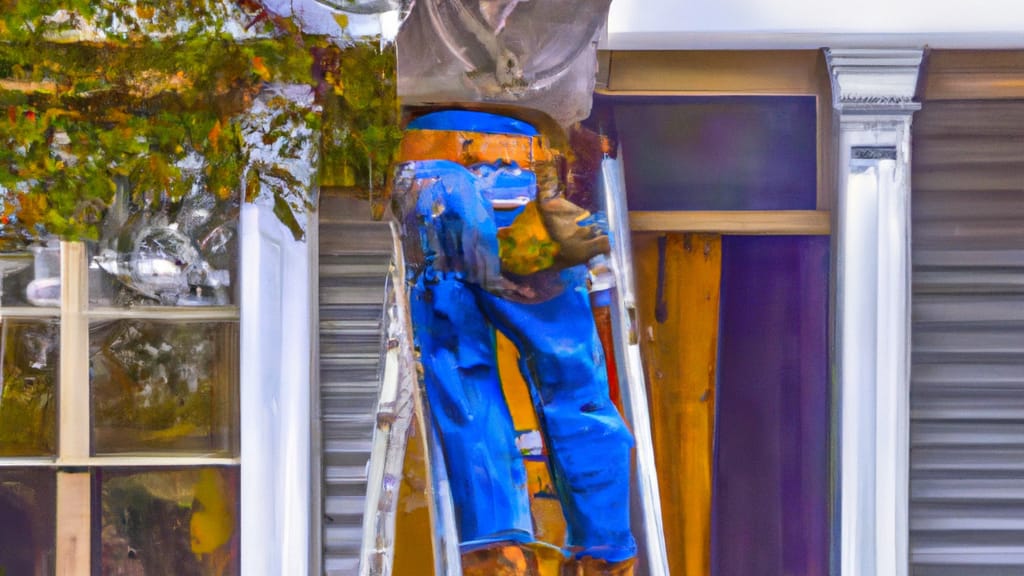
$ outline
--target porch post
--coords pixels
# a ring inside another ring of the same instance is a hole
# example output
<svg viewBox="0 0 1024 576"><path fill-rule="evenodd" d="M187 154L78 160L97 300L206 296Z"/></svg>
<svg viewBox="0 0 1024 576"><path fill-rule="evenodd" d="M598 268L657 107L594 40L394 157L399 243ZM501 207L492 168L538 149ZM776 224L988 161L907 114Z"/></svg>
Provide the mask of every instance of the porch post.
<svg viewBox="0 0 1024 576"><path fill-rule="evenodd" d="M838 462L839 563L841 576L907 576L908 570L909 427L910 169L910 130L912 115L921 106L913 101L922 55L922 50L826 49L833 90L833 103L839 121L836 301L837 412L839 417Z"/></svg>

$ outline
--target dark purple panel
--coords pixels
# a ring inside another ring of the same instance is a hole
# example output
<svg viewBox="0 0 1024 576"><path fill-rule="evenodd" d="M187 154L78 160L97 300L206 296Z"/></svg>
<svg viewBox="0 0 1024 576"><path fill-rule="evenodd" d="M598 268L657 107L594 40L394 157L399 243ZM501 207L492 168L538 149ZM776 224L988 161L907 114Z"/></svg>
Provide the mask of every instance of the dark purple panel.
<svg viewBox="0 0 1024 576"><path fill-rule="evenodd" d="M613 118L613 129L622 147L629 206L630 210L750 210L815 209L817 176L816 99L812 96L736 96L732 97L626 97L600 98L595 101L595 115Z"/></svg>
<svg viewBox="0 0 1024 576"><path fill-rule="evenodd" d="M717 576L826 576L828 568L828 370L827 323L829 238L825 237L775 237L737 236L723 238L716 431L712 511L712 575Z"/></svg>

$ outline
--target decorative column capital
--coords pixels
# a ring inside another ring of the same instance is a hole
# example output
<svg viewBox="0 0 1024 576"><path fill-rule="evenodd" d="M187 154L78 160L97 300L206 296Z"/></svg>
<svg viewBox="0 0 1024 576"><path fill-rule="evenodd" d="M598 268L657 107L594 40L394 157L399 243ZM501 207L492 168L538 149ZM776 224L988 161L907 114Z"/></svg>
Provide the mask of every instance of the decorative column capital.
<svg viewBox="0 0 1024 576"><path fill-rule="evenodd" d="M920 104L913 101L918 79L919 70L924 51L917 49L826 49L825 53L831 76L834 108L841 114L886 114L897 113L910 114L920 108Z"/></svg>

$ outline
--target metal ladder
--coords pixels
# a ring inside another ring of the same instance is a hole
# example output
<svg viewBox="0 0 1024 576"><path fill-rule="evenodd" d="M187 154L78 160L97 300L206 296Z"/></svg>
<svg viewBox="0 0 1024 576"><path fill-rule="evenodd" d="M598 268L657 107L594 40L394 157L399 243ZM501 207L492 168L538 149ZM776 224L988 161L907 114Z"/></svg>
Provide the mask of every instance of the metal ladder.
<svg viewBox="0 0 1024 576"><path fill-rule="evenodd" d="M322 535L323 573L329 576L346 575L374 576L391 573L397 487L413 405L420 416L420 434L427 438L428 483L432 486L432 535L436 575L456 576L461 575L453 510L438 439L423 422L429 420L429 409L419 394L404 287L404 267L396 230L386 223L351 218L357 214L369 215L368 206L324 199L320 212L319 241L320 407L323 530ZM633 494L634 532L641 550L638 574L656 576L668 574L657 481L641 359L633 317L634 299L621 159L602 162L602 200L614 235L620 239L611 258L618 276L613 301L613 330L624 404L637 443Z"/></svg>

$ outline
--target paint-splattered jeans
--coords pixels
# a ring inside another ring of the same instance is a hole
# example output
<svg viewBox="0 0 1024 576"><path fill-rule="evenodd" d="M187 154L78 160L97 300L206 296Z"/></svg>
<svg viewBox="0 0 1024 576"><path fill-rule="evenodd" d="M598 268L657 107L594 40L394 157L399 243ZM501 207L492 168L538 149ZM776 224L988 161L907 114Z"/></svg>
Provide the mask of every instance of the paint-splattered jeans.
<svg viewBox="0 0 1024 576"><path fill-rule="evenodd" d="M500 331L517 345L522 357L521 368L539 404L539 415L568 529L567 548L569 553L617 562L635 556L636 545L629 528L630 480L632 437L609 398L607 372L581 267L564 271L565 291L541 303L510 302L465 280L464 272L440 271L428 264L416 275L410 294L414 332L425 374L425 386L434 422L440 435L464 550L499 541L533 541L525 466L515 444L515 432L498 373L494 328ZM486 200L471 187L450 184L445 186L428 186L420 190L421 239L462 235L465 215L491 212ZM464 255L448 254L446 262L457 260Z"/></svg>

